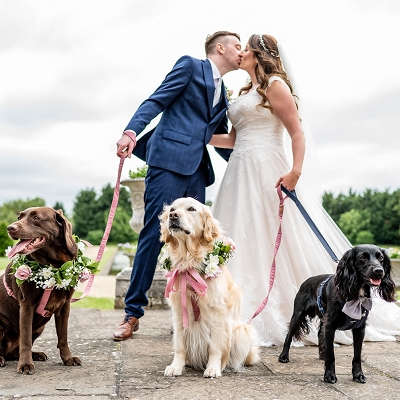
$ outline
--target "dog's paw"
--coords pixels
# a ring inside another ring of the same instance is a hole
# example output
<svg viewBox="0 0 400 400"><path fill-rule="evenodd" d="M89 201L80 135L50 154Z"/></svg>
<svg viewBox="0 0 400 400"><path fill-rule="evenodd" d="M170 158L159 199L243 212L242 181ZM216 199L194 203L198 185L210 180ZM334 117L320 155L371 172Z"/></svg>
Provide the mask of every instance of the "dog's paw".
<svg viewBox="0 0 400 400"><path fill-rule="evenodd" d="M80 359L77 357L72 357L69 359L63 360L65 366L80 366L82 365Z"/></svg>
<svg viewBox="0 0 400 400"><path fill-rule="evenodd" d="M44 361L48 360L48 359L47 355L43 352L32 352L32 359L35 361Z"/></svg>
<svg viewBox="0 0 400 400"><path fill-rule="evenodd" d="M17 369L17 372L24 375L31 375L35 373L35 368L33 364L25 363L20 364L19 362Z"/></svg>
<svg viewBox="0 0 400 400"><path fill-rule="evenodd" d="M0 367L4 367L6 363L5 364L5 360L4 357L0 356Z"/></svg>
<svg viewBox="0 0 400 400"><path fill-rule="evenodd" d="M354 374L353 377L353 381L360 383L366 383L366 378L362 372L361 372L357 374Z"/></svg>
<svg viewBox="0 0 400 400"><path fill-rule="evenodd" d="M177 367L172 364L168 366L167 366L164 372L164 376L178 376L182 375L183 371L183 368L181 367Z"/></svg>
<svg viewBox="0 0 400 400"><path fill-rule="evenodd" d="M337 382L337 378L334 372L329 371L325 371L324 378L324 380L325 382L333 384Z"/></svg>
<svg viewBox="0 0 400 400"><path fill-rule="evenodd" d="M203 376L205 378L214 378L221 377L221 370L220 370L216 368L210 367L205 370Z"/></svg>
<svg viewBox="0 0 400 400"><path fill-rule="evenodd" d="M285 354L281 354L278 359L279 362L284 363L288 363L289 361L289 356Z"/></svg>

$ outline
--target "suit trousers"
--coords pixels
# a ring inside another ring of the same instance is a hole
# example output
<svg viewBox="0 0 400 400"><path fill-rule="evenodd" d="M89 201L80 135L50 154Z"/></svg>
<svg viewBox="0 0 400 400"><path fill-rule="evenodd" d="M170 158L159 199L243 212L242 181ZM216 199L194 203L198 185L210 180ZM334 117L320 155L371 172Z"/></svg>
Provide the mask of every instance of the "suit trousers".
<svg viewBox="0 0 400 400"><path fill-rule="evenodd" d="M207 168L203 161L194 174L188 176L182 175L166 170L149 166L145 182L145 193L144 197L145 207L144 226L140 233L139 237L137 250L133 265L130 283L128 290L125 297L125 311L126 315L141 318L144 314L143 306L148 304L146 293L151 286L157 264L157 260L161 249L163 245L160 241L160 222L158 217L162 212L165 204L169 204L176 199L182 197L192 197L203 203L205 202L206 174Z"/></svg>

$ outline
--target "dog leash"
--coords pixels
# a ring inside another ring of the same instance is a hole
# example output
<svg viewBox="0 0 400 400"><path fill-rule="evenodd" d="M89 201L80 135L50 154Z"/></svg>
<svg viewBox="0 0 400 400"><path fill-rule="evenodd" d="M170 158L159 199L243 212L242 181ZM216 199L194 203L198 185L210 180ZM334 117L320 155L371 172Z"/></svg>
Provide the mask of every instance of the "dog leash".
<svg viewBox="0 0 400 400"><path fill-rule="evenodd" d="M118 170L117 178L112 201L104 234L103 235L95 262L100 261L103 255L108 239L112 226L113 221L118 204L119 196L120 185L120 181L123 165L126 157L124 154L120 159ZM85 289L81 297L77 298L72 298L70 302L76 302L87 296L92 286L94 279L95 275L91 274L90 278L89 278Z"/></svg>
<svg viewBox="0 0 400 400"><path fill-rule="evenodd" d="M277 187L277 192L279 199L279 209L278 213L279 219L279 226L274 249L274 255L271 267L269 281L269 289L267 295L263 301L258 307L251 318L247 323L248 324L264 309L267 303L274 283L276 271L276 257L281 243L282 233L282 221L284 209L284 203L287 198L289 198L295 203L305 220L319 240L334 262L338 262L339 260L321 233L303 206L297 197L295 191L290 191L282 185ZM282 192L283 192L287 195L283 196Z"/></svg>
<svg viewBox="0 0 400 400"><path fill-rule="evenodd" d="M121 155L118 171L116 184L114 190L113 198L110 209L106 226L100 245L97 256L95 262L100 261L103 255L108 239L117 207L119 198L120 180L123 166L126 155ZM47 288L45 289L39 305L35 311L44 317L50 317L52 314L45 309L50 296L53 289L53 288ZM72 298L71 303L78 301L86 297L89 293L93 284L94 279L95 275L91 274L88 280L84 291L79 298ZM85 241L85 244L92 246L87 242Z"/></svg>

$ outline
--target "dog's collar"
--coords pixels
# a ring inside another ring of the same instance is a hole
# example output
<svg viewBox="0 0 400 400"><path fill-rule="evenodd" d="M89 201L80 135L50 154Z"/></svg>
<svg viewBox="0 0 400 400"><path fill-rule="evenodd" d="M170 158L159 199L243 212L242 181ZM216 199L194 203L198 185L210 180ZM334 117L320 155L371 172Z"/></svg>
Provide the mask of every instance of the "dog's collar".
<svg viewBox="0 0 400 400"><path fill-rule="evenodd" d="M11 272L15 277L18 287L25 282L34 282L37 289L48 289L52 288L69 290L77 288L79 282L84 282L89 279L91 275L98 271L98 261L94 262L88 257L84 256L83 251L88 242L79 239L77 236L73 235L75 241L78 247L78 255L72 260L68 261L58 268L51 265L42 265L34 260L30 260L27 256L18 254L12 257Z"/></svg>
<svg viewBox="0 0 400 400"><path fill-rule="evenodd" d="M182 313L183 327L188 328L187 296L186 295L188 285L190 290L192 290L199 296L203 296L207 293L208 286L206 282L195 269L191 269L183 271L179 271L177 268L172 271L168 271L165 275L168 279L165 291L165 297L168 298L171 292L175 292L181 289L181 301ZM198 321L200 317L200 310L196 301L191 295L191 299L195 320Z"/></svg>
<svg viewBox="0 0 400 400"><path fill-rule="evenodd" d="M347 301L344 305L342 309L342 313L343 312L351 318L359 320L363 317L362 316L363 312L362 307L367 310L371 310L372 308L372 299L368 297L362 296L357 299L349 301Z"/></svg>

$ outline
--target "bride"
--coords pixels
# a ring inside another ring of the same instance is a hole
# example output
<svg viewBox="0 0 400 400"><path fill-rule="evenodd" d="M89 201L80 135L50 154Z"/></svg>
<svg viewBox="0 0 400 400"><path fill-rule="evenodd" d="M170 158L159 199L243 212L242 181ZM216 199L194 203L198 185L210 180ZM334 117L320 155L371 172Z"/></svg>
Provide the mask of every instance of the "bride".
<svg viewBox="0 0 400 400"><path fill-rule="evenodd" d="M249 83L240 90L239 97L229 106L228 115L233 127L229 134L214 135L210 143L216 147L233 148L219 191L213 205L213 214L221 223L226 232L236 243L236 255L229 263L229 268L235 280L243 289L243 317L249 319L267 295L276 237L279 225L277 187L281 184L290 190L296 189L297 196L325 238L339 258L352 245L322 207L317 193L313 192L315 168L310 161L313 155L310 151L311 139L302 114L300 96L282 48L272 36L253 34L242 53L241 68L249 74ZM259 336L258 345L267 346L283 344L292 312L294 298L301 283L312 275L336 272L336 265L322 246L292 201L286 199L282 224L282 240L276 259L276 271L275 280L266 307L251 323L256 327ZM395 340L394 335L400 335L400 307L387 303L376 297L368 320L365 339L372 341ZM337 343L352 344L351 331L336 331ZM291 140L291 162L284 150L284 132L285 128ZM317 343L316 331L314 328L307 338L307 342ZM306 143L308 151L304 158Z"/></svg>

